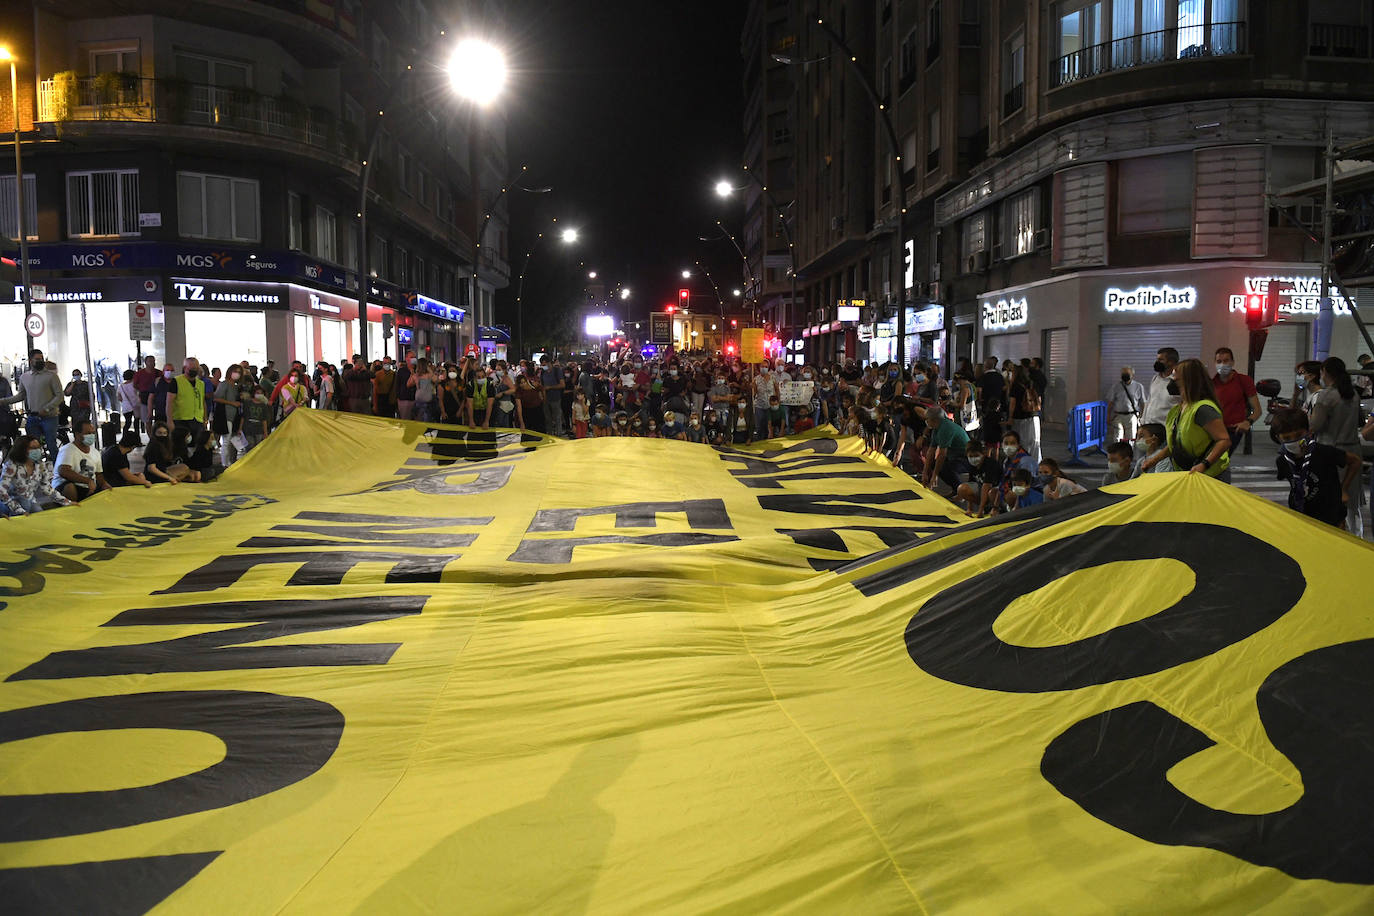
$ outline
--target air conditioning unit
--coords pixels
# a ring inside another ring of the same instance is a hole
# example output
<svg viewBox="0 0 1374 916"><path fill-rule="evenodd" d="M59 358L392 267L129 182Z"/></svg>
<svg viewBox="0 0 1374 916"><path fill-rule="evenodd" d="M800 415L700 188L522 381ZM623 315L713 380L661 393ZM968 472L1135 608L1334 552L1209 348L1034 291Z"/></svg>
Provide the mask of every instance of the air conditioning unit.
<svg viewBox="0 0 1374 916"><path fill-rule="evenodd" d="M1050 247L1051 241L1051 233L1049 228L1044 228L1036 231L1034 235L1034 246L1036 250L1042 250Z"/></svg>
<svg viewBox="0 0 1374 916"><path fill-rule="evenodd" d="M987 269L989 261L989 255L987 251L979 251L970 255L966 258L965 273L971 274L981 272Z"/></svg>

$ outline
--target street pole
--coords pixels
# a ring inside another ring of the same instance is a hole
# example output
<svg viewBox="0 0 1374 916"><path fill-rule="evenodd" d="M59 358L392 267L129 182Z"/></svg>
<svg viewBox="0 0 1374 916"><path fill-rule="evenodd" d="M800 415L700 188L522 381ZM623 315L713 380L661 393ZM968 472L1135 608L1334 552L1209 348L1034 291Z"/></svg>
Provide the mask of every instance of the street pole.
<svg viewBox="0 0 1374 916"><path fill-rule="evenodd" d="M821 19L816 19L817 27L841 53L856 75L884 127L894 164L894 179L898 187L899 210L896 215L890 267L897 304L897 364L905 366L905 336L904 240L907 202L905 181L902 176L900 142L886 106L879 97L871 80L839 35Z"/></svg>
<svg viewBox="0 0 1374 916"><path fill-rule="evenodd" d="M1319 311L1315 325L1313 348L1313 359L1323 361L1329 356L1334 316L1334 308L1331 295L1332 267L1332 242L1334 199L1334 171L1336 163L1336 152L1333 129L1328 125L1326 148L1324 152L1325 176L1324 193L1321 273L1319 299Z"/></svg>
<svg viewBox="0 0 1374 916"><path fill-rule="evenodd" d="M30 268L27 237L26 210L20 137L21 130L19 105L17 91L17 77L16 64L13 56L6 52L9 62L11 82L14 154L15 159L16 197L18 208L18 228L22 293L26 324L25 332L27 336L27 320L32 311L31 298Z"/></svg>
<svg viewBox="0 0 1374 916"><path fill-rule="evenodd" d="M757 185L764 196L766 204L773 208L782 224L785 240L789 248L791 291L788 307L784 311L784 319L790 331L793 327L792 313L796 303L796 287L797 273L796 250L789 222L768 188L746 164L743 168L746 175ZM766 271L767 243L766 236L763 242L764 268Z"/></svg>
<svg viewBox="0 0 1374 916"><path fill-rule="evenodd" d="M479 263L480 235L484 224L483 213L480 206L481 192L480 157L480 136L477 132L477 103L470 103L467 124L469 141L468 145L471 198L474 222L471 227L472 246L471 250L472 272L470 287L469 306L472 314L473 334L473 343L477 340L479 327L482 316L480 301Z"/></svg>

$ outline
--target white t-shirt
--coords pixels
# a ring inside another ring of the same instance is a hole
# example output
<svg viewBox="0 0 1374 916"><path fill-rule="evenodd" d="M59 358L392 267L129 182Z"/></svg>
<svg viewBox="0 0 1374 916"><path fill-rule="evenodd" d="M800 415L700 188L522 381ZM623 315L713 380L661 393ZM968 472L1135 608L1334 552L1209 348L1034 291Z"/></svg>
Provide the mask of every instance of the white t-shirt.
<svg viewBox="0 0 1374 916"><path fill-rule="evenodd" d="M1162 377L1156 374L1151 382L1147 401L1141 419L1141 423L1164 423L1171 409L1180 402L1180 395L1170 395L1167 390L1171 380L1167 377Z"/></svg>
<svg viewBox="0 0 1374 916"><path fill-rule="evenodd" d="M104 473L100 451L94 444L87 452L83 452L75 443L68 443L59 450L54 467L52 486L58 490L69 482L61 477L59 469L65 465L83 476L94 480L96 473Z"/></svg>

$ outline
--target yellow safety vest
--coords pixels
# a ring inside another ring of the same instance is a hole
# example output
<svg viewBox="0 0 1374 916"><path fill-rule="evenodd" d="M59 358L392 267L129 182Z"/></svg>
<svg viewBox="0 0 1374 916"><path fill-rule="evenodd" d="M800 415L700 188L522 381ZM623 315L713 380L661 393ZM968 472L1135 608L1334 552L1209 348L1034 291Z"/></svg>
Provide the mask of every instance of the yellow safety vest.
<svg viewBox="0 0 1374 916"><path fill-rule="evenodd" d="M1166 419L1167 440L1171 456L1180 439L1183 450L1194 458L1194 464L1201 460L1210 451L1213 441L1207 431L1195 422L1196 412L1203 406L1209 406L1221 413L1220 406L1213 401L1205 399L1189 405L1185 411L1182 404L1172 407ZM1229 451L1222 454L1221 458L1211 465L1205 472L1207 476L1217 477L1229 467ZM1189 471L1190 466L1174 468L1179 471Z"/></svg>
<svg viewBox="0 0 1374 916"><path fill-rule="evenodd" d="M182 375L174 378L175 388L175 398L172 419L175 420L203 422L205 418L204 403L204 389L198 379L194 381Z"/></svg>

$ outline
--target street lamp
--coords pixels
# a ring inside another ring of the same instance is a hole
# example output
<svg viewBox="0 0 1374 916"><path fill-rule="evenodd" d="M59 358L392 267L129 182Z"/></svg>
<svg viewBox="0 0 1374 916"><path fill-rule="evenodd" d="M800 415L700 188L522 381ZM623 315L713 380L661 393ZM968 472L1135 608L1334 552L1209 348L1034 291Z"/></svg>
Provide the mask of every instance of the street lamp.
<svg viewBox="0 0 1374 916"><path fill-rule="evenodd" d="M523 286L531 258L540 243L545 237L545 233L541 231L525 256L517 285L517 330L516 338L518 342L516 348L517 357L523 350ZM572 244L577 242L579 235L576 229L569 228L563 230L559 235L560 240L565 244ZM551 223L557 223L556 217Z"/></svg>
<svg viewBox="0 0 1374 916"><path fill-rule="evenodd" d="M17 229L20 258L22 293L22 300L24 307L27 333L27 319L31 312L30 269L27 241L26 210L23 175L22 156L20 142L20 112L17 91L16 59L7 47L0 47L0 61L8 61L11 80L12 112L14 131L14 143L16 194L18 213Z"/></svg>
<svg viewBox="0 0 1374 916"><path fill-rule="evenodd" d="M722 234L715 236L699 236L699 241L708 242L722 240L728 240L739 254L742 264L742 274L746 288L755 289L754 278L751 274L748 259L738 241L724 226L722 221L716 219L716 224ZM754 297L754 311L757 311L757 295Z"/></svg>
<svg viewBox="0 0 1374 916"><path fill-rule="evenodd" d="M473 104L468 118L469 168L475 221L477 217L477 201L480 196L480 175L477 169L476 110L493 102L505 85L507 72L504 54L494 46L480 39L468 38L459 42L450 58L447 69L451 85L457 94ZM383 120L390 105L414 71L412 64L408 66L392 83L370 126L359 171L357 216L359 223L358 309L360 328L359 353L366 363L368 338L367 304L371 285L370 248L367 231L368 191L371 166L375 157ZM474 255L474 280L469 305L475 309L477 265ZM485 225L479 229L475 224L471 230L478 247ZM448 33L441 31L438 38L443 38Z"/></svg>
<svg viewBox="0 0 1374 916"><path fill-rule="evenodd" d="M479 283L480 251L493 216L501 201L512 189L531 194L544 194L552 192L552 188L548 186L530 188L522 185L529 167L521 165L520 174L505 183L487 208L480 228L474 237L472 253L472 267L473 271L470 283L470 304L475 310L474 326L479 324L481 316L477 303L480 288ZM481 184L475 180L475 184Z"/></svg>
<svg viewBox="0 0 1374 916"><path fill-rule="evenodd" d="M631 292L630 288L626 287L621 289L620 295L621 300L627 300L631 297Z"/></svg>
<svg viewBox="0 0 1374 916"><path fill-rule="evenodd" d="M682 279L686 280L690 279L692 275L692 271L688 269L681 270Z"/></svg>
<svg viewBox="0 0 1374 916"><path fill-rule="evenodd" d="M742 167L746 176L760 189L767 203L776 213L781 222L788 250L790 265L790 297L787 307L784 311L784 322L791 332L795 330L795 313L797 301L797 274L796 249L790 223L786 214L774 198L767 185L747 165ZM723 199L744 188L736 188L728 181L722 179L715 186L716 193ZM767 256L767 244L765 236L762 255ZM774 59L779 59L779 55L774 55Z"/></svg>
<svg viewBox="0 0 1374 916"><path fill-rule="evenodd" d="M597 271L593 270L588 272L588 278L594 280L596 279L598 275Z"/></svg>

